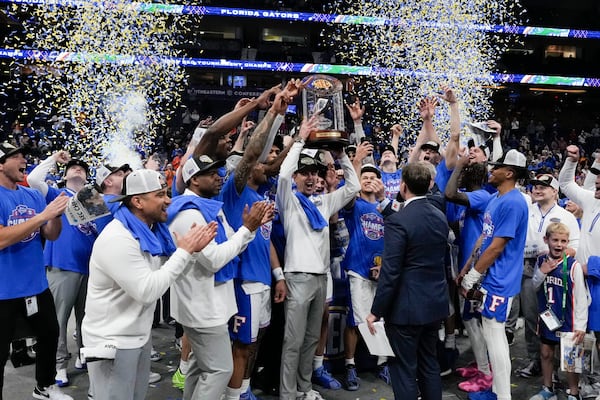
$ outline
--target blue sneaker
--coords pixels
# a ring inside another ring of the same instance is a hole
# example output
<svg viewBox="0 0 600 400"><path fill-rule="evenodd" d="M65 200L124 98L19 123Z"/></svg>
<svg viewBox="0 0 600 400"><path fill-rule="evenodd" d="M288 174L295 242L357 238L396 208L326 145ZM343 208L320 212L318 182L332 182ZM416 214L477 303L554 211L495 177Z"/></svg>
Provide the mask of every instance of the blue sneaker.
<svg viewBox="0 0 600 400"><path fill-rule="evenodd" d="M391 385L391 379L389 369L387 363L385 363L378 366L378 372L377 377L386 383L386 384Z"/></svg>
<svg viewBox="0 0 600 400"><path fill-rule="evenodd" d="M342 386L340 382L336 379L326 370L324 366L322 366L317 369L313 371L312 378L312 382L321 386L327 389L334 390L339 390Z"/></svg>
<svg viewBox="0 0 600 400"><path fill-rule="evenodd" d="M360 379L357 375L356 369L354 365L349 365L347 366L346 367L346 376L344 382L345 389L349 391L355 391L359 389L360 385Z"/></svg>
<svg viewBox="0 0 600 400"><path fill-rule="evenodd" d="M57 369L57 372L55 378L55 383L60 387L64 387L69 386L69 380L67 374L67 369Z"/></svg>
<svg viewBox="0 0 600 400"><path fill-rule="evenodd" d="M468 399L471 400L497 400L497 395L490 390L485 391L469 393L468 395Z"/></svg>
<svg viewBox="0 0 600 400"><path fill-rule="evenodd" d="M241 394L240 396L240 400L260 400L260 398L257 398L253 393L250 386L247 390L246 392Z"/></svg>

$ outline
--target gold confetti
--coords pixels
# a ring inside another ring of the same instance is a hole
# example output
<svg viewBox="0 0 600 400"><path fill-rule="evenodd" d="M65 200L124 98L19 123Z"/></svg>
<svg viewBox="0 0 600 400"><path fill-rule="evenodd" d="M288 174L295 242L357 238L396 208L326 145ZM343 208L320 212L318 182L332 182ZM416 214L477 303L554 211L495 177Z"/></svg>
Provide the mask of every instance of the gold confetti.
<svg viewBox="0 0 600 400"><path fill-rule="evenodd" d="M378 69L379 74L372 77L361 77L357 92L363 102L368 105L372 119L386 129L399 122L405 131L404 144L413 144L421 127L417 105L423 97L438 95L444 83L452 88L460 100L461 122L493 118L490 87L494 86L490 73L494 70L497 61L511 37L491 34L482 29L474 29L477 25L516 24L522 9L518 1L506 0L491 1L485 0L389 0L382 1L338 2L333 11L339 14L384 18L395 21L395 24L373 26L366 25L336 24L334 33L323 38L327 42L335 41L337 64L362 65ZM447 139L449 127L449 109L443 105L436 108L434 125L442 140Z"/></svg>
<svg viewBox="0 0 600 400"><path fill-rule="evenodd" d="M153 145L157 133L180 104L182 92L187 84L187 76L183 68L173 63L160 63L155 61L157 57L183 57L178 46L192 26L197 26L198 16L190 23L191 16L143 12L130 1L114 0L105 3L83 2L77 7L48 4L40 5L10 4L10 14L22 20L24 32L16 32L8 38L6 47L14 49L31 48L55 51L60 60L20 60L14 63L13 70L27 71L27 75L14 72L14 79L5 86L3 90L25 88L26 95L36 100L26 108L38 115L55 116L55 126L58 138L72 154L94 163L99 159L114 158L113 147L147 154Z"/></svg>

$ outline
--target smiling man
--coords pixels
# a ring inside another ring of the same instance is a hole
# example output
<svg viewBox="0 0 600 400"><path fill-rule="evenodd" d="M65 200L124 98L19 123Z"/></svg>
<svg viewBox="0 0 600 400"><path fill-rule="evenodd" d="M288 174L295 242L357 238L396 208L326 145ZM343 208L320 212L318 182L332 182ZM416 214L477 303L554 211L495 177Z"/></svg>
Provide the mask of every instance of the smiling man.
<svg viewBox="0 0 600 400"><path fill-rule="evenodd" d="M67 327L70 316L73 310L75 315L77 338L76 342L77 354L82 346L81 337L81 324L84 312L87 287L89 260L94 242L98 235L96 220L71 226L63 214L61 234L57 240L46 244L44 251L44 262L47 269L47 276L49 284L55 303L60 332L56 357L56 366L57 370L56 383L61 387L69 385L67 372L70 356L67 345ZM38 190L49 201L55 198L62 193L69 197L75 196L78 191L82 189L87 182L89 167L84 161L72 158L67 151L60 150L41 162L28 176L28 182L31 188ZM57 163L65 164L64 177L65 187L59 189L49 186L46 182L46 178L50 170L57 167Z"/></svg>
<svg viewBox="0 0 600 400"><path fill-rule="evenodd" d="M0 317L3 322L0 329L0 367L2 371L0 378L0 400L2 400L3 374L16 324L17 318L25 318L28 322L37 338L36 353L36 386L33 392L33 398L57 400L72 400L71 396L64 394L54 383L56 371L55 360L59 330L53 298L49 288L44 266L42 248L42 237L48 240L56 240L61 230L61 216L67 205L68 197L62 194L47 205L41 194L34 190L17 185L17 181L22 183L27 163L22 150L5 142L0 144L0 263L2 267L2 278L0 282Z"/></svg>
<svg viewBox="0 0 600 400"><path fill-rule="evenodd" d="M332 151L332 155L338 159L344 171L345 185L332 193L313 197L317 184L319 164L315 157L318 152L314 149L308 149L303 152L304 142L312 131L317 129L318 116L302 123L300 130L299 137L290 150L281 167L276 201L286 234L285 263L285 278L288 289L288 295L284 303L286 323L282 354L280 398L285 400L298 398L308 400L321 399L320 394L312 389L311 378L313 356L319 340L322 314L326 298L326 286L330 260L329 235L328 219L352 199L360 189L358 178L350 161L343 150ZM292 180L297 185L297 193L292 192Z"/></svg>
<svg viewBox="0 0 600 400"><path fill-rule="evenodd" d="M255 232L262 224L270 221L271 216L264 220L267 212L270 216L273 208L263 201L254 202L251 208L244 205L237 232L231 227L223 210L223 202L212 199L220 193L223 183L218 171L226 161L215 161L206 155L188 159L183 167L182 177L187 187L183 194L175 198L169 209L169 227L172 232L184 232L192 225L218 224L218 233L214 242L209 244L202 252L194 256L193 267L187 268L171 289L172 316L181 324L195 356L188 358L187 371L178 373L185 375L183 399L190 400L218 398L226 388L233 370L232 349L227 324L237 311L233 278L237 276L239 269L239 255L255 237Z"/></svg>
<svg viewBox="0 0 600 400"><path fill-rule="evenodd" d="M470 290L478 290L483 293L483 298L480 306L483 332L488 351L493 374L492 390L499 400L511 400L510 376L511 372L511 361L507 338L505 334L505 322L509 314L514 296L519 293L522 273L522 263L524 251L528 218L527 202L515 186L517 181L527 177L526 159L523 154L514 149L507 152L498 162L490 163L493 167L488 180L498 191L490 200L484 213L480 252L474 266L462 280L462 295L470 300Z"/></svg>
<svg viewBox="0 0 600 400"><path fill-rule="evenodd" d="M122 195L111 201L122 201L122 205L114 212L114 218L100 234L94 245L90 261L90 272L85 313L82 329L84 347L82 353L88 364L90 386L94 388L94 399L106 400L116 398L127 400L144 400L147 390L150 370L151 328L156 301L182 273L192 259L192 254L202 250L216 235L216 225L192 226L183 237L175 234L175 244L165 224L167 217L166 209L171 202L164 180L158 172L150 170L139 170L128 175L124 182Z"/></svg>

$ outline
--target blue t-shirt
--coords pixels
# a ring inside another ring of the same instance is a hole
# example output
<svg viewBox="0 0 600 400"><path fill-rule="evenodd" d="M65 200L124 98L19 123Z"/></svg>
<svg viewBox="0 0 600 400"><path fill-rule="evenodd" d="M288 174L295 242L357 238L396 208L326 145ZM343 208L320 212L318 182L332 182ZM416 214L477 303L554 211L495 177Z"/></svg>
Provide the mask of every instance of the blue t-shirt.
<svg viewBox="0 0 600 400"><path fill-rule="evenodd" d="M481 286L492 294L509 297L516 295L520 292L525 242L526 238L528 222L528 207L525 199L518 189L514 189L503 195L496 194L491 198L485 211L483 223L483 233L484 237L481 249L482 254L489 247L494 237L501 237L509 239L504 249L489 268Z"/></svg>
<svg viewBox="0 0 600 400"><path fill-rule="evenodd" d="M384 244L384 221L382 216L377 210L376 204L371 203L361 198L357 198L355 202L354 207L350 210L342 209L340 213L344 218L350 237L349 245L346 251L346 255L342 262L342 266L345 270L354 272L367 279L369 278L370 268L376 265L375 257L382 256Z"/></svg>
<svg viewBox="0 0 600 400"><path fill-rule="evenodd" d="M445 190L445 188L453 170L449 170L446 166L446 162L443 158L442 160L436 167L436 176L434 180L437 185L442 194Z"/></svg>
<svg viewBox="0 0 600 400"><path fill-rule="evenodd" d="M396 200L397 195L400 189L400 185L402 177L402 171L403 170L399 169L395 172L387 172L381 171L381 178L385 188L385 195L388 199L392 200Z"/></svg>
<svg viewBox="0 0 600 400"><path fill-rule="evenodd" d="M272 228L272 221L262 225L258 228L254 239L240 255L240 262L236 277L244 280L261 282L267 285L271 285L270 250L270 239ZM243 224L243 210L246 205L251 206L254 202L264 200L264 197L259 194L254 190L246 186L240 195L238 194L235 185L234 173L232 173L219 194L219 198L223 203L223 211L230 225L237 231Z"/></svg>
<svg viewBox="0 0 600 400"><path fill-rule="evenodd" d="M260 186L256 191L265 199L271 200L271 201L275 202L277 187L278 175L273 177L267 177L267 183Z"/></svg>
<svg viewBox="0 0 600 400"><path fill-rule="evenodd" d="M470 255L477 240L480 236L483 228L483 219L485 210L492 196L490 193L483 189L464 193L469 199L469 207L463 206L459 217L459 223L460 235L458 243L459 247L459 268L462 268L466 263Z"/></svg>
<svg viewBox="0 0 600 400"><path fill-rule="evenodd" d="M0 279L0 300L21 298L39 294L48 288L48 284L44 267L41 235L39 229L19 242L0 250L0 263L2 267L2 279ZM43 211L47 205L39 191L20 186L13 190L0 186L0 226L9 227L23 223Z"/></svg>
<svg viewBox="0 0 600 400"><path fill-rule="evenodd" d="M83 224L74 225L70 225L67 218L64 214L61 218L62 222L62 228L59 236L56 241L50 241L46 243L44 250L44 265L58 268L64 270L85 274L89 274L89 261L94 242L98 235L98 232L95 221L88 222ZM50 202L63 193L71 198L75 193L68 188L58 189L48 186L48 192L46 196L46 202Z"/></svg>

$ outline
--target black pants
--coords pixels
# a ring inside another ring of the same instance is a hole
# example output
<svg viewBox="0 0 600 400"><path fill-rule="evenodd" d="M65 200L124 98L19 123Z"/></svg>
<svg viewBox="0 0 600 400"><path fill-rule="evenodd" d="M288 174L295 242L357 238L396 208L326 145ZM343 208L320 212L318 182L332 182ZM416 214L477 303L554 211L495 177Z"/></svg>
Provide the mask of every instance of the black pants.
<svg viewBox="0 0 600 400"><path fill-rule="evenodd" d="M438 330L440 326L440 321L431 324L418 326L386 324L385 329L395 356L389 359L388 363L395 399L402 400L417 400L419 388L423 400L442 400L442 389L439 364L437 358L436 345L438 338Z"/></svg>
<svg viewBox="0 0 600 400"><path fill-rule="evenodd" d="M9 347L14 335L16 321L18 316L25 318L37 339L35 348L36 354L36 379L38 387L43 388L54 384L56 372L56 353L59 330L54 302L50 289L46 289L45 291L37 295L38 312L28 317L24 298L0 300L0 365L2 374L0 376L0 400L2 399L2 392L4 376L4 370L9 354Z"/></svg>
<svg viewBox="0 0 600 400"><path fill-rule="evenodd" d="M170 289L166 289L168 290L162 295L161 299L157 299L156 307L154 312L153 327L157 327L160 325L161 315L161 309L162 311L162 318L165 323L168 323L171 317L170 314ZM162 307L160 306L162 302Z"/></svg>

